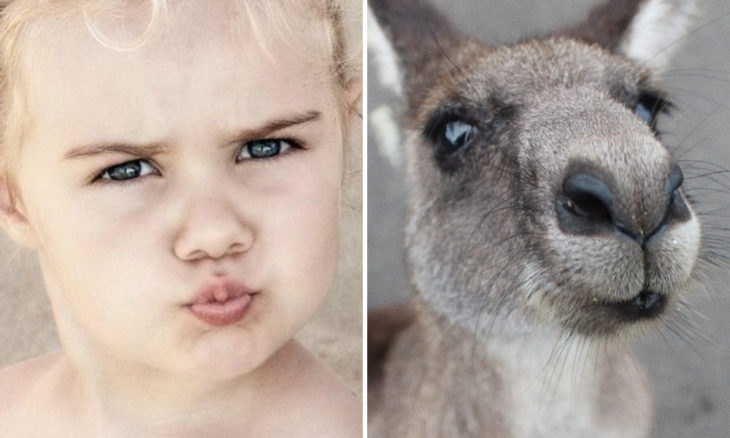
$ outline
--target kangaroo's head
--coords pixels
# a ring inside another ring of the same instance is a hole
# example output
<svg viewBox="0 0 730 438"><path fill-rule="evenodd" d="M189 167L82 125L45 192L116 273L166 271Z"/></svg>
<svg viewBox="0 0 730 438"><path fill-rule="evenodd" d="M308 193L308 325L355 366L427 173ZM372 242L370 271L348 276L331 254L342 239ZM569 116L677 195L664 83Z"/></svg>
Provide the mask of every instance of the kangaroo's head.
<svg viewBox="0 0 730 438"><path fill-rule="evenodd" d="M682 188L683 175L656 131L657 118L669 109L669 99L654 76L688 27L694 2L677 0L613 0L593 10L587 22L542 39L533 39L510 46L487 47L465 36L421 0L369 0L378 28L369 27L392 86L402 95L410 207L407 231L407 244L412 280L423 301L438 315L464 327L482 329L516 322L515 327L546 323L585 336L610 336L628 333L670 315L690 286L700 248L700 224Z"/></svg>

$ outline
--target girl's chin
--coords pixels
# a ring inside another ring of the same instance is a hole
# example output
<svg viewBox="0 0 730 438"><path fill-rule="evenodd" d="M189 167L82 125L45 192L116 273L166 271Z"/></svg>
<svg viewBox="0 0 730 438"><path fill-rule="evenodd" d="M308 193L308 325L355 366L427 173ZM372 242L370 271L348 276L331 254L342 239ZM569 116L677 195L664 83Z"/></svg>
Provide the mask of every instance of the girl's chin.
<svg viewBox="0 0 730 438"><path fill-rule="evenodd" d="M272 359L284 346L294 341L265 339L248 330L236 330L232 327L226 327L222 330L212 330L197 340L191 358L187 361L186 374L193 375L199 378L212 381L222 381L234 379L253 372Z"/></svg>

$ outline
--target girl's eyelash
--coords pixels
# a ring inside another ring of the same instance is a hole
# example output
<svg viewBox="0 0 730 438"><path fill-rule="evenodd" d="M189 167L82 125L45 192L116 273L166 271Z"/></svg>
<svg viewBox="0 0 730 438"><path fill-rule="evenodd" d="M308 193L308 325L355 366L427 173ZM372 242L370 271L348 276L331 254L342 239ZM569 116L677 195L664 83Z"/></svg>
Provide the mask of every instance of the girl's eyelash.
<svg viewBox="0 0 730 438"><path fill-rule="evenodd" d="M303 141L292 138L264 138L243 142L236 152L235 158L237 163L248 161L267 162L279 159L283 156L288 155L295 150L308 149ZM90 183L95 184L133 184L143 177L160 173L153 161L147 158L137 158L106 167L92 177Z"/></svg>
<svg viewBox="0 0 730 438"><path fill-rule="evenodd" d="M96 174L91 182L97 184L129 184L134 183L146 176L160 173L157 167L153 164L151 160L142 158L137 158L109 166Z"/></svg>
<svg viewBox="0 0 730 438"><path fill-rule="evenodd" d="M291 138L264 138L243 142L236 152L236 162L240 163L244 161L270 161L278 159L289 154L295 150L307 148L302 141Z"/></svg>

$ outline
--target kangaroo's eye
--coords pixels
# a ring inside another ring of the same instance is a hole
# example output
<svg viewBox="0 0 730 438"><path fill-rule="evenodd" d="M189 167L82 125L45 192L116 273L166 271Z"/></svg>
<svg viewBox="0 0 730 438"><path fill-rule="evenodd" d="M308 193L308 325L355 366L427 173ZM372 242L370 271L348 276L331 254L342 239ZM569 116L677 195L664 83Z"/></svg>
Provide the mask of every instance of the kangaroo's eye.
<svg viewBox="0 0 730 438"><path fill-rule="evenodd" d="M481 134L475 123L471 122L472 118L464 114L465 110L460 111L450 111L438 112L433 115L426 124L423 131L424 136L429 140L434 147L434 151L436 159L445 159L450 155L463 148L468 147Z"/></svg>
<svg viewBox="0 0 730 438"><path fill-rule="evenodd" d="M236 161L239 162L248 159L261 159L273 157L282 153L290 149L292 145L289 141L281 139L267 139L265 140L259 140L251 141L242 146L236 157Z"/></svg>
<svg viewBox="0 0 730 438"><path fill-rule="evenodd" d="M475 139L478 133L478 129L473 125L461 120L453 120L444 124L439 133L433 139L437 152L443 154L450 154L467 145Z"/></svg>
<svg viewBox="0 0 730 438"><path fill-rule="evenodd" d="M668 113L671 106L669 102L660 96L650 93L642 93L639 97L635 106L634 109L635 114L650 126L655 131L658 116L662 113Z"/></svg>
<svg viewBox="0 0 730 438"><path fill-rule="evenodd" d="M471 142L477 133L477 128L467 123L456 120L458 121L453 121L446 124L444 130L444 138L451 148L455 150Z"/></svg>
<svg viewBox="0 0 730 438"><path fill-rule="evenodd" d="M636 105L634 110L637 116L646 122L647 124L652 125L654 121L654 118L650 109L648 109L644 104L640 103Z"/></svg>
<svg viewBox="0 0 730 438"><path fill-rule="evenodd" d="M154 167L149 162L145 160L138 159L119 164L108 168L98 177L101 179L115 181L125 181L135 179L156 172Z"/></svg>

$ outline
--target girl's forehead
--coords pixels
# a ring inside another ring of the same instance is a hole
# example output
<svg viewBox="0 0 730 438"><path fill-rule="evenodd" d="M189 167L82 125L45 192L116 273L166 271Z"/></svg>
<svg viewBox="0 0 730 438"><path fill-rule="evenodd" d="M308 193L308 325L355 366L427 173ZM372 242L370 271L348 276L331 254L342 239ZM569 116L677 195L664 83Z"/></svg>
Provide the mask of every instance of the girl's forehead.
<svg viewBox="0 0 730 438"><path fill-rule="evenodd" d="M29 27L33 28L27 39L31 51L35 48L56 50L68 41L71 47L82 44L105 47L116 53L139 52L158 57L164 52L171 51L176 58L181 59L193 48L220 45L233 52L255 44L274 61L283 52L297 53L316 68L316 61L322 61L319 67L330 68L334 46L325 18L314 13L301 5L297 8L274 6L284 2L273 1L265 8L246 6L250 3L256 4L260 3L235 0L223 0L212 2L162 2L167 6L160 10L149 5L159 3L150 0L138 2L122 2L125 6L123 10L79 7L67 11L44 14Z"/></svg>
<svg viewBox="0 0 730 438"><path fill-rule="evenodd" d="M188 6L179 11L171 10L169 15L141 46L132 50L120 50L104 44L88 28L88 19L80 15L54 19L55 37L29 42L29 50L35 51L23 67L26 72L25 86L34 128L30 131L57 132L66 136L82 136L101 131L126 136L132 129L141 134L148 128L151 136L165 135L191 123L221 127L238 124L244 119L252 122L273 118L281 113L316 110L325 113L332 107L329 66L314 61L272 30L270 35L257 35L258 30L247 24L248 20L230 16L230 7L211 8L211 2L180 2ZM105 28L103 22L98 26L101 32ZM198 4L198 11L189 4Z"/></svg>

